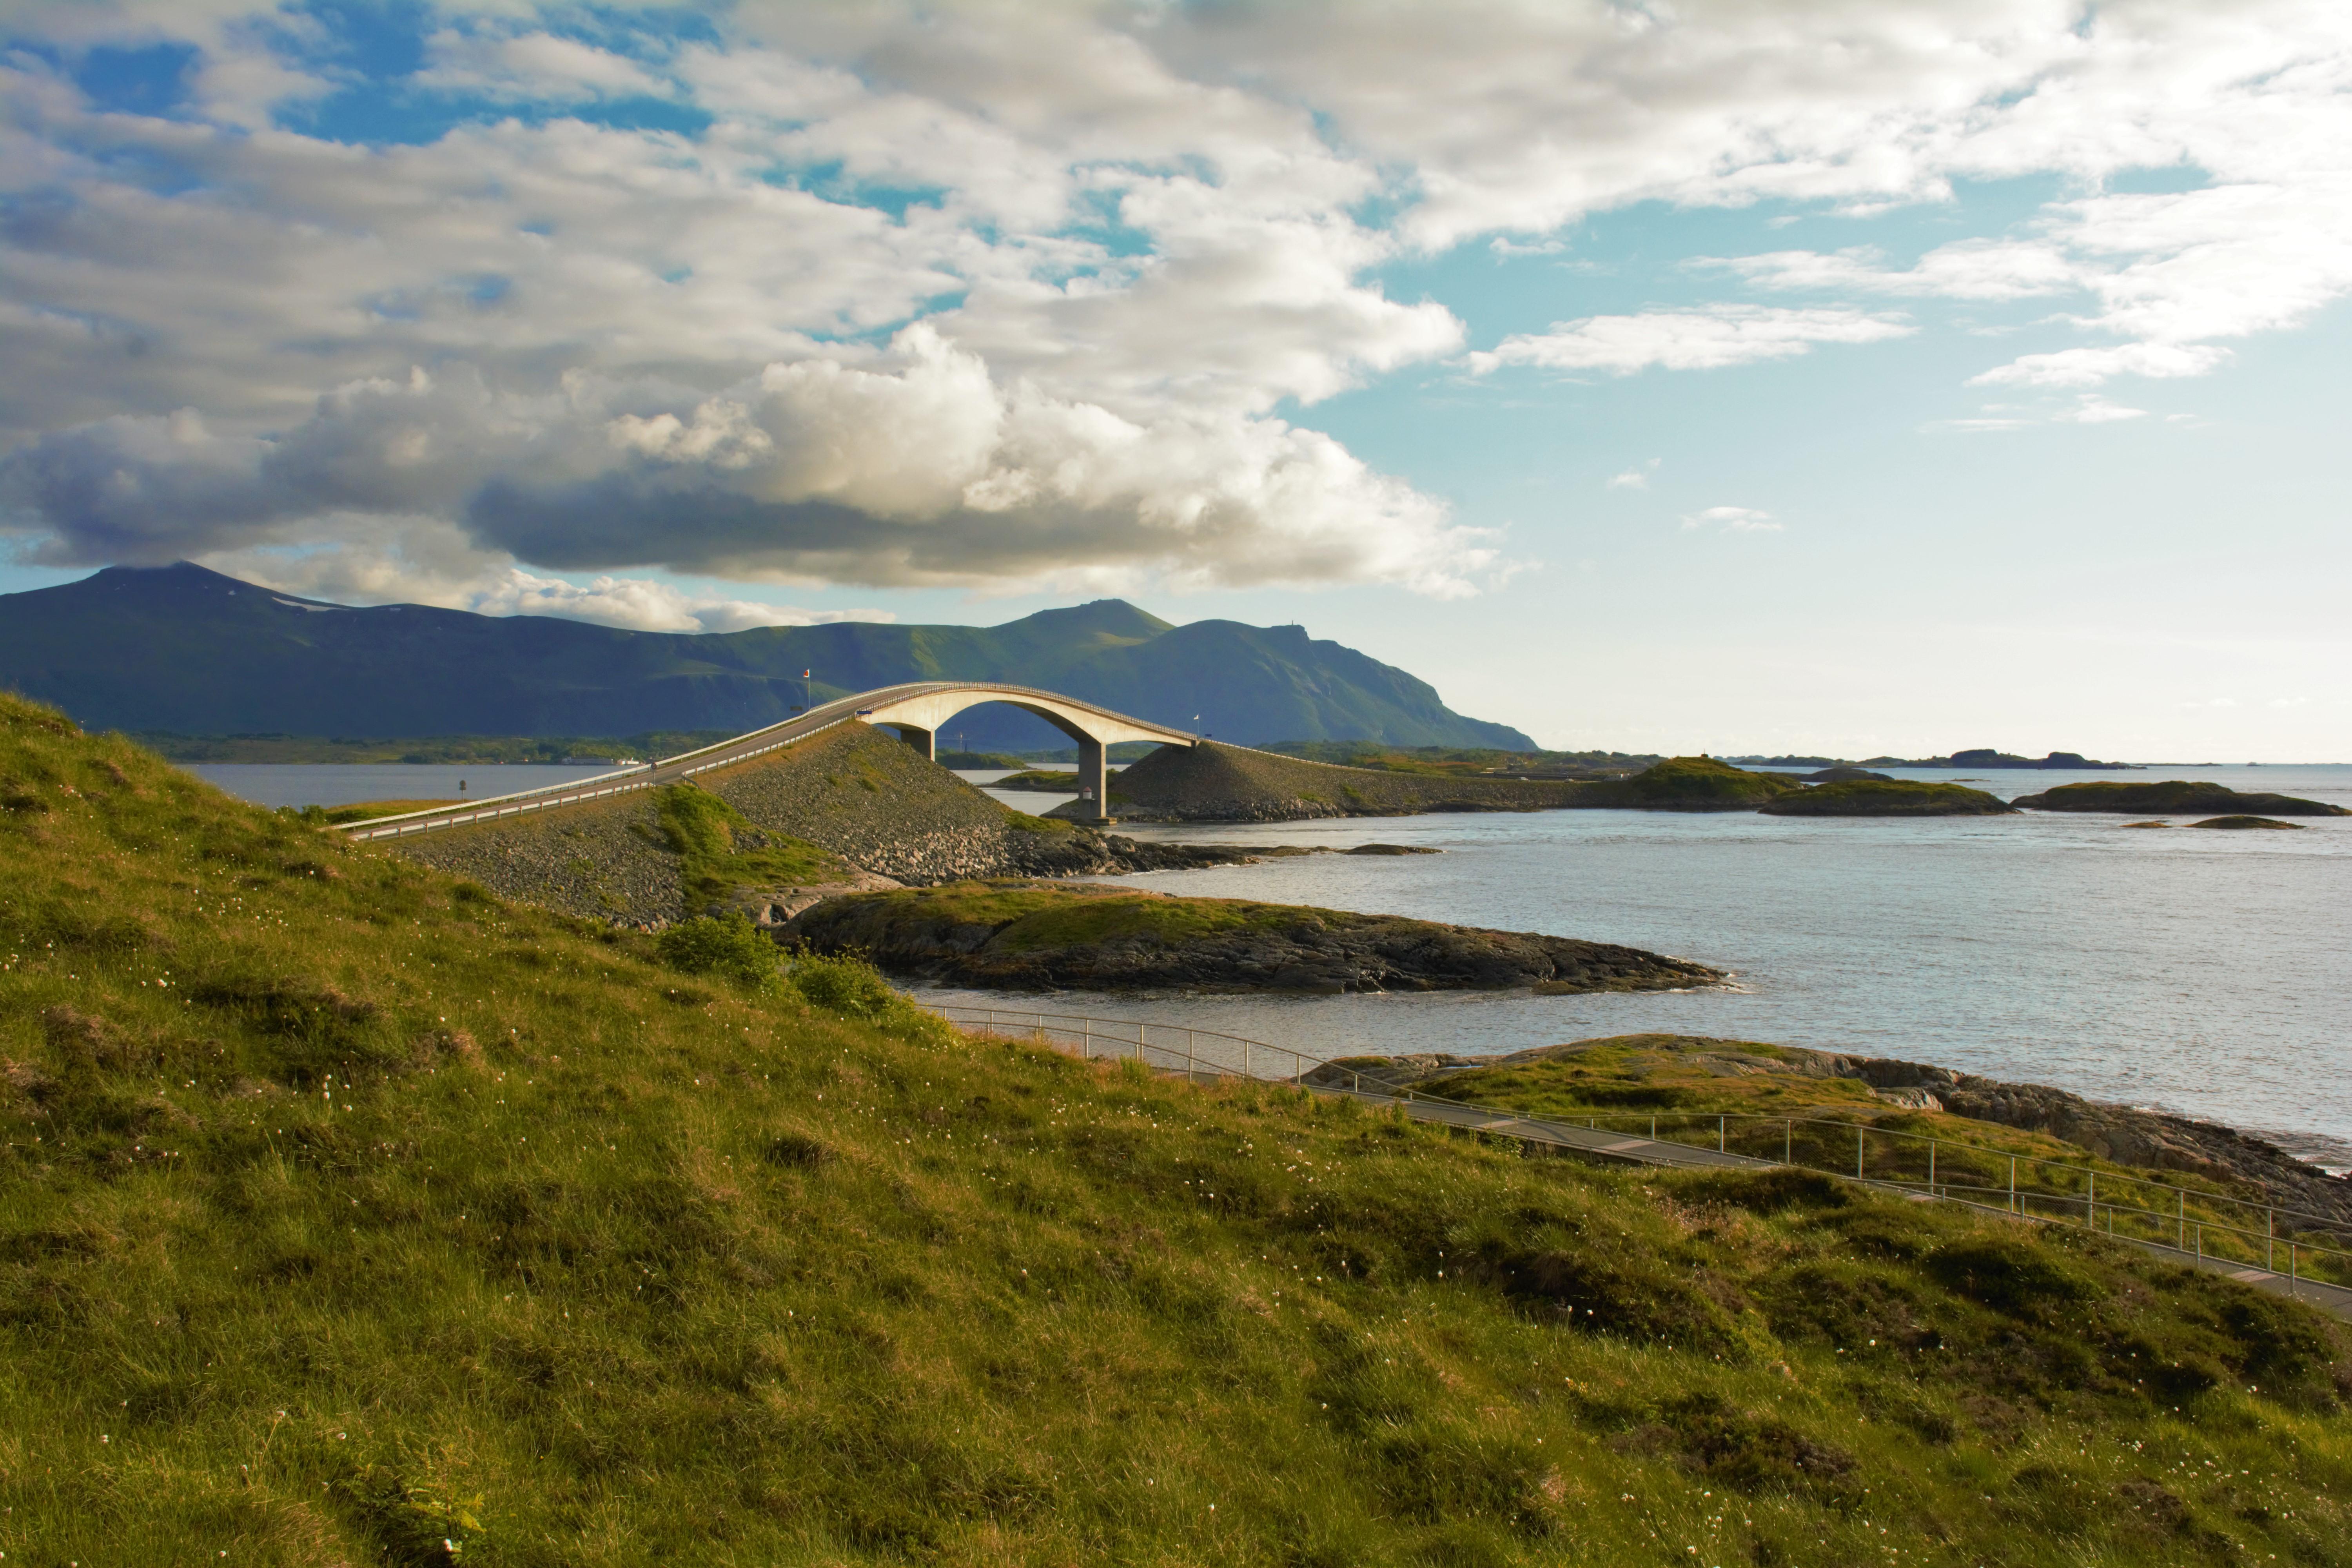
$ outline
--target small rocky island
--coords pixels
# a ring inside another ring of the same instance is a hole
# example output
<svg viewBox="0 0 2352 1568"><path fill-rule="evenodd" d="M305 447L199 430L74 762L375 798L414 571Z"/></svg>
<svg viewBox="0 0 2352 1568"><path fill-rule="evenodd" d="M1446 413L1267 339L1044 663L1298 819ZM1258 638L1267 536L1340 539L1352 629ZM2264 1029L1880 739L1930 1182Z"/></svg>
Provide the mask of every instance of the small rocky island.
<svg viewBox="0 0 2352 1568"><path fill-rule="evenodd" d="M1020 991L1049 990L1263 992L1333 994L1349 992L1531 989L1540 994L1677 990L1721 983L1727 975L1705 965L1627 947L1533 933L1500 931L1394 917L1223 899L1187 898L1100 885L999 879L829 898L797 914L775 933L781 942L827 953L856 952L887 972L972 987Z"/></svg>
<svg viewBox="0 0 2352 1568"><path fill-rule="evenodd" d="M2110 813L2134 815L2213 813L2227 815L2332 816L2352 816L2345 807L2302 798L2265 793L2244 794L2213 783L2173 780L2146 783L2076 783L2019 797L2011 804L2025 809L2056 812Z"/></svg>
<svg viewBox="0 0 2352 1568"><path fill-rule="evenodd" d="M1837 780L1775 796L1756 808L1763 815L1815 816L1903 816L2013 815L2017 809L1990 794L1956 784L1890 779L1878 774Z"/></svg>

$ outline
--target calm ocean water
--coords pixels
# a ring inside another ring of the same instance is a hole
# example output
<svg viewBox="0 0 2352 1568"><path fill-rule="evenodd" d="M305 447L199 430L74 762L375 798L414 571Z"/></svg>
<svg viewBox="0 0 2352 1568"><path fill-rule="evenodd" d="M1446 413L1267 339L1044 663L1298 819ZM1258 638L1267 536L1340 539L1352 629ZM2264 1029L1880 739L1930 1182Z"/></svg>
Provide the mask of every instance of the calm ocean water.
<svg viewBox="0 0 2352 1568"><path fill-rule="evenodd" d="M1736 973L1740 989L1659 995L1193 996L1135 999L1071 993L1024 1005L1105 1016L1167 1019L1325 1054L1438 1049L1474 1055L1644 1029L1698 1033L1903 1058L2204 1116L2272 1134L2335 1165L2352 1158L2352 819L2305 818L2302 832L2127 830L2119 817L2037 814L1987 819L1789 819L1753 815L1574 811L1517 816L1444 816L1244 826L1127 827L1138 837L1309 845L1394 841L1442 848L1438 857L1298 858L1134 879L1166 892L1250 897L1620 942L1693 958ZM2123 774L1906 771L1905 776L1969 780L2006 798L2076 779L2191 778L2352 805L2352 766L2154 768ZM1003 796L1034 813L1052 797Z"/></svg>
<svg viewBox="0 0 2352 1568"><path fill-rule="evenodd" d="M1055 995L1015 1005L1195 1025L1326 1055L1432 1049L1475 1055L1643 1029L1698 1033L1894 1056L2205 1116L2273 1135L2334 1165L2352 1159L2352 819L2308 819L2297 833L2127 830L2119 817L2039 815L1989 819L1848 820L1581 811L1233 826L1126 827L1138 837L1343 847L1375 840L1437 847L1444 855L1390 858L1321 856L1134 879L1168 892L1250 897L1620 942L1685 956L1734 971L1739 988L1661 995L1547 997L1465 994L1326 997ZM191 768L230 792L268 805L447 796L507 793L601 771L547 767L309 767L219 764ZM2081 778L2192 778L2352 805L2352 765L2157 768L2124 774L1910 772L1907 777L1967 779L2006 797ZM1035 813L1057 797L1018 793L1000 798Z"/></svg>
<svg viewBox="0 0 2352 1568"><path fill-rule="evenodd" d="M264 806L335 805L386 800L432 800L491 797L593 777L614 770L609 767L528 764L273 764L189 763L182 767L231 795Z"/></svg>

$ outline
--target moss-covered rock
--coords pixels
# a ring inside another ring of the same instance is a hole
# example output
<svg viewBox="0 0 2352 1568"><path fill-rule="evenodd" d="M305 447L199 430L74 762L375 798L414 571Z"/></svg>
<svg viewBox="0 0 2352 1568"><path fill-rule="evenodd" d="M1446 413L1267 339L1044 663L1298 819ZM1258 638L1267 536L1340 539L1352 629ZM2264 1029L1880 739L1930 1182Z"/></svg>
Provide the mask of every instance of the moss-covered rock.
<svg viewBox="0 0 2352 1568"><path fill-rule="evenodd" d="M1234 900L1186 898L1097 885L996 880L831 899L793 920L781 935L821 952L860 952L886 969L964 984L1003 989L1183 989L1334 994L1361 991L1534 988L1549 993L1681 989L1720 981L1722 973L1700 964L1628 948L1538 934L1496 931L1392 917Z"/></svg>
<svg viewBox="0 0 2352 1568"><path fill-rule="evenodd" d="M1581 805L1671 811L1722 811L1753 809L1801 790L1803 786L1791 776L1748 772L1704 755L1667 759L1628 779L1586 784L1574 804Z"/></svg>
<svg viewBox="0 0 2352 1568"><path fill-rule="evenodd" d="M1832 783L1777 796L1757 808L1764 814L1823 816L1890 816L2013 815L2016 809L1989 793L1951 783L1864 778Z"/></svg>
<svg viewBox="0 0 2352 1568"><path fill-rule="evenodd" d="M2018 797L2012 804L2031 810L2127 814L2136 816L2211 812L2252 815L2329 816L2352 815L2347 808L2321 802L2266 793L2243 794L2215 783L2175 780L2147 783L2085 782L2058 786L2047 791Z"/></svg>

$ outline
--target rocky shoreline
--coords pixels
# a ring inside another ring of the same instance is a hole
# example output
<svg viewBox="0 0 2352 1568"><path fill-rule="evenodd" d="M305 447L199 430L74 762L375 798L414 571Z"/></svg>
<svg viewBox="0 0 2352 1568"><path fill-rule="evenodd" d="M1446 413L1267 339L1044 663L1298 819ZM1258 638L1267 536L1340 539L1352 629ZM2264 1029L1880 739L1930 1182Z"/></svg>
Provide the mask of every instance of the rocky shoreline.
<svg viewBox="0 0 2352 1568"><path fill-rule="evenodd" d="M2096 1100L2046 1086L2015 1083L1912 1061L1776 1047L1772 1062L1742 1056L1731 1070L1748 1072L1783 1071L1801 1078L1853 1079L1865 1085L1888 1104L1957 1115L2063 1140L2120 1164L2252 1184L2275 1202L2352 1226L2352 1176L2335 1175L2265 1138L2209 1121ZM1554 1061L1586 1049L1597 1042L1577 1042L1493 1057L1474 1058L1438 1053L1349 1059L1349 1067L1396 1087L1431 1084L1464 1070ZM1695 1038L1682 1043L1700 1048L1713 1042Z"/></svg>

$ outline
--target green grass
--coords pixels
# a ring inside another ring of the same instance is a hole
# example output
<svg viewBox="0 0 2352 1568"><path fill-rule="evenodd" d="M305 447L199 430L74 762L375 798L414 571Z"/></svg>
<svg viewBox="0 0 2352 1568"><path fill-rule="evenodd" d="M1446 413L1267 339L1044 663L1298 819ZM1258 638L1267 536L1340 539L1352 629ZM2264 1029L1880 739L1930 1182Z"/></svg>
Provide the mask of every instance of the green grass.
<svg viewBox="0 0 2352 1568"><path fill-rule="evenodd" d="M989 788L1022 791L1075 793L1078 786L1076 773L1031 769L994 782Z"/></svg>
<svg viewBox="0 0 2352 1568"><path fill-rule="evenodd" d="M1074 824L1068 820L1034 816L1008 808L1003 808L1010 826L1021 830L1037 833L1066 834L1074 830Z"/></svg>
<svg viewBox="0 0 2352 1568"><path fill-rule="evenodd" d="M1651 1177L1557 1162L1263 1085L1200 1088L944 1030L845 963L735 979L672 967L656 940L502 904L468 884L232 801L116 739L87 739L40 709L0 703L0 1552L26 1563L943 1563L1353 1564L2330 1562L2340 1555L2351 1479L2341 1331L2302 1309L2100 1242L1849 1194L1816 1178Z"/></svg>
<svg viewBox="0 0 2352 1568"><path fill-rule="evenodd" d="M724 800L688 783L662 787L655 797L661 830L681 859L681 883L688 908L725 902L740 888L820 884L847 879L852 869L816 845L759 827Z"/></svg>
<svg viewBox="0 0 2352 1568"><path fill-rule="evenodd" d="M341 825L461 804L457 797L438 797L427 799L389 800L350 804L330 807L313 805L300 808L278 808L283 812L312 824Z"/></svg>
<svg viewBox="0 0 2352 1568"><path fill-rule="evenodd" d="M1752 807L1801 787L1783 778L1737 769L1706 756L1669 758L1628 779L1589 785L1589 799L1645 809L1740 809Z"/></svg>

